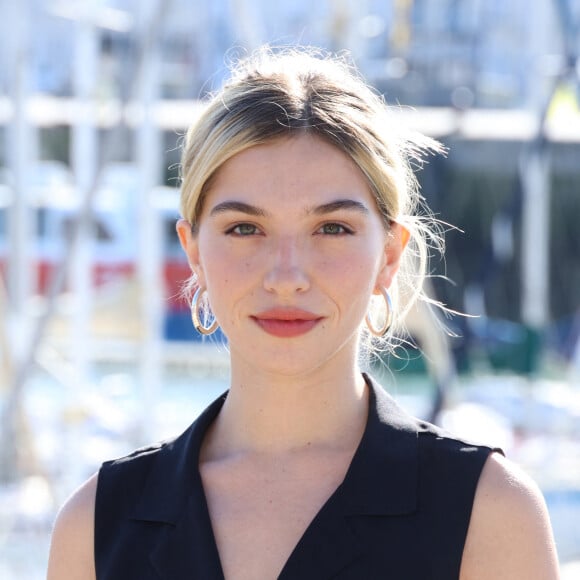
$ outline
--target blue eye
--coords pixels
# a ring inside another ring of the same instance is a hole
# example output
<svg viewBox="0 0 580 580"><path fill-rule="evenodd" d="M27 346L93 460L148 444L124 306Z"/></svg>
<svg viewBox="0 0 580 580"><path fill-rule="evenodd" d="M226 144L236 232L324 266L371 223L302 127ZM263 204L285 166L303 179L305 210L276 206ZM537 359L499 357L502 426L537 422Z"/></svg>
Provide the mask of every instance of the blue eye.
<svg viewBox="0 0 580 580"><path fill-rule="evenodd" d="M226 234L231 234L239 236L249 236L254 235L258 233L257 227L255 225L248 223L242 223L238 224L227 230Z"/></svg>

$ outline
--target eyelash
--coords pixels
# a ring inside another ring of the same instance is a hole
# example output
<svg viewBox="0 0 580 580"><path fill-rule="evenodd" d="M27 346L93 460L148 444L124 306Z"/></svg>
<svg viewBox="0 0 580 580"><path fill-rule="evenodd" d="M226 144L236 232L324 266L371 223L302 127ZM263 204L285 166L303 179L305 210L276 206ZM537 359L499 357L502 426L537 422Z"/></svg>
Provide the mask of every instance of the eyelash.
<svg viewBox="0 0 580 580"><path fill-rule="evenodd" d="M314 234L335 237L354 234L354 230L342 224L335 222L329 222L320 226L315 232ZM232 236L239 237L249 237L260 234L259 228L253 224L244 222L236 224L227 229L225 233ZM340 230L332 233L325 231L328 228L335 228ZM251 232L242 233L241 229L251 229Z"/></svg>
<svg viewBox="0 0 580 580"><path fill-rule="evenodd" d="M225 233L228 235L232 235L238 237L247 237L255 235L259 232L258 227L253 224L243 222L245 223L238 223L227 229ZM250 233L243 233L235 230L240 230L240 228L252 228L253 231Z"/></svg>
<svg viewBox="0 0 580 580"><path fill-rule="evenodd" d="M355 233L353 230L342 224L334 222L324 223L316 232L324 235L335 236L351 235ZM333 233L324 232L323 230L328 227L339 228L341 231Z"/></svg>

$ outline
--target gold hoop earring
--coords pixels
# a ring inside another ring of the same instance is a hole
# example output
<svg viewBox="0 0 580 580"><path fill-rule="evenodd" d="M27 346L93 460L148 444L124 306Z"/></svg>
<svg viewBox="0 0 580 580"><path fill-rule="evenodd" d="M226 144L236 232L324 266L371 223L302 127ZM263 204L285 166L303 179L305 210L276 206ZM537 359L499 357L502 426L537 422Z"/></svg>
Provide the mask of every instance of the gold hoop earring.
<svg viewBox="0 0 580 580"><path fill-rule="evenodd" d="M371 321L370 316L367 312L365 319L365 321L370 332L373 335L380 338L385 336L389 330L392 324L393 320L393 311L392 302L390 297L386 289L381 286L379 289L384 299L386 307L386 313L384 323L382 327L378 329L376 329Z"/></svg>
<svg viewBox="0 0 580 580"><path fill-rule="evenodd" d="M205 327L201 321L199 317L199 309L198 300L205 290L204 288L198 287L194 294L191 305L191 313L193 324L195 328L200 334L205 335L210 335L216 331L219 326L219 322L215 318L209 327Z"/></svg>

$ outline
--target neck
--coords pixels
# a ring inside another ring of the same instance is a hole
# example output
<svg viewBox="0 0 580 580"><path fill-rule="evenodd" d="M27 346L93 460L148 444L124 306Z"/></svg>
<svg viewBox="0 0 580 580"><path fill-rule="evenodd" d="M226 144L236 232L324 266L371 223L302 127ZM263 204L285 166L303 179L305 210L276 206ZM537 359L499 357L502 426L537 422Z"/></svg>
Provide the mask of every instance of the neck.
<svg viewBox="0 0 580 580"><path fill-rule="evenodd" d="M364 379L354 364L339 371L334 365L332 372L318 370L308 375L294 376L282 376L256 372L232 361L232 379L230 391L222 409L214 424L208 433L205 446L208 455L216 458L248 453L279 454L306 449L326 448L336 450L351 450L359 441L366 424L368 409L368 395Z"/></svg>

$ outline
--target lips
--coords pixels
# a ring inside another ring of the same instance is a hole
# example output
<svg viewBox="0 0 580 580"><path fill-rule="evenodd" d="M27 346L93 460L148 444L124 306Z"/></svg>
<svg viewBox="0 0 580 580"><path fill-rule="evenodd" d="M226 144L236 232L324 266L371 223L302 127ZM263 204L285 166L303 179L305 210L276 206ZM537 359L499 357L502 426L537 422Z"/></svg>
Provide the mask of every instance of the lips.
<svg viewBox="0 0 580 580"><path fill-rule="evenodd" d="M271 335L283 338L289 338L299 336L309 332L324 318L310 312L299 309L283 309L277 308L264 311L252 317L255 322L266 332Z"/></svg>

